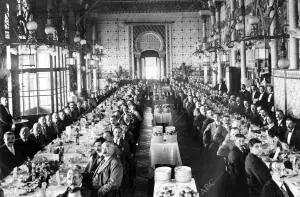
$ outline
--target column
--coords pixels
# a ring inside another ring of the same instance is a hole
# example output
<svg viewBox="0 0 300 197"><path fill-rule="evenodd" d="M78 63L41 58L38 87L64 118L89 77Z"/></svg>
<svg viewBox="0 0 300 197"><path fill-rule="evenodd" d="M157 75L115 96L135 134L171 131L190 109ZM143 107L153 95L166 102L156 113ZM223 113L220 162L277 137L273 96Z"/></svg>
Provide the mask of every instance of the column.
<svg viewBox="0 0 300 197"><path fill-rule="evenodd" d="M140 56L136 56L136 67L137 65L136 70L136 75L137 79L140 79L140 63L141 59Z"/></svg>
<svg viewBox="0 0 300 197"><path fill-rule="evenodd" d="M246 73L246 50L245 41L241 41L240 53L241 61L241 84L247 84ZM242 21L243 21L242 23L244 24L243 35L245 35L245 9L244 0L239 0L239 4L242 11Z"/></svg>
<svg viewBox="0 0 300 197"><path fill-rule="evenodd" d="M161 72L161 79L164 79L166 75L165 72L165 62L164 61L165 57L163 56L161 57L160 58L160 66L161 70L160 68Z"/></svg>
<svg viewBox="0 0 300 197"><path fill-rule="evenodd" d="M95 68L97 67L93 68L93 90L96 92L98 88L97 77L97 68Z"/></svg>
<svg viewBox="0 0 300 197"><path fill-rule="evenodd" d="M161 68L161 63L160 58L157 58L156 60L157 64L158 72L157 76L158 80L161 80L161 75L162 77L161 71L162 73Z"/></svg>
<svg viewBox="0 0 300 197"><path fill-rule="evenodd" d="M82 90L82 80L81 65L81 56L79 52L74 52L73 55L74 58L76 58L77 74L77 96L81 96Z"/></svg>
<svg viewBox="0 0 300 197"><path fill-rule="evenodd" d="M208 66L206 65L203 66L204 72L204 83L207 84L208 82Z"/></svg>
<svg viewBox="0 0 300 197"><path fill-rule="evenodd" d="M146 59L144 58L142 58L142 79L146 79Z"/></svg>
<svg viewBox="0 0 300 197"><path fill-rule="evenodd" d="M272 69L277 69L277 65L278 59L277 46L278 44L277 39L272 39L270 43L271 59L271 65ZM276 29L277 17L274 10L272 12L271 10L270 17L274 19L273 20L270 27L270 35L273 36L274 36L274 30Z"/></svg>
<svg viewBox="0 0 300 197"><path fill-rule="evenodd" d="M221 52L219 51L217 51L217 79L217 83L221 84L221 83L223 79L222 73L221 56ZM215 29L216 28L219 35L218 41L221 43L221 39L220 22L220 12L221 4L218 3L216 6L216 25Z"/></svg>
<svg viewBox="0 0 300 197"><path fill-rule="evenodd" d="M289 55L290 65L289 69L298 69L299 67L299 46L298 39L290 35L289 42ZM289 22L289 29L295 29L297 26L298 28L297 19L297 8L298 10L297 0L288 0L288 10L287 12L289 16L288 18Z"/></svg>
<svg viewBox="0 0 300 197"><path fill-rule="evenodd" d="M212 85L213 87L217 85L217 71L213 69L212 70Z"/></svg>
<svg viewBox="0 0 300 197"><path fill-rule="evenodd" d="M85 64L86 70L85 68L86 72L86 79L85 77L86 81L86 89L88 93L92 91L90 79L90 74L89 63L89 59L87 58L85 58L85 60L86 66Z"/></svg>

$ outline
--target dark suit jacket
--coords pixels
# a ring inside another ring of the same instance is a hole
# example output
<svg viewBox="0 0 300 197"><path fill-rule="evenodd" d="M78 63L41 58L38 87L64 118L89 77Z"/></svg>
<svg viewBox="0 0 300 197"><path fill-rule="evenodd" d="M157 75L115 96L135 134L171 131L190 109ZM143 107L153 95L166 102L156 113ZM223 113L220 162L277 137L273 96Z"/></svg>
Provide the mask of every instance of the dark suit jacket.
<svg viewBox="0 0 300 197"><path fill-rule="evenodd" d="M201 132L203 133L207 126L214 121L214 120L210 118L206 118L203 122Z"/></svg>
<svg viewBox="0 0 300 197"><path fill-rule="evenodd" d="M247 196L246 194L248 193L247 189L247 185L245 167L245 158L244 154L237 146L233 146L230 151L228 155L228 173L230 177L231 183L233 188L235 188L232 192L232 196L240 197L241 196Z"/></svg>
<svg viewBox="0 0 300 197"><path fill-rule="evenodd" d="M251 97L253 103L254 99L258 99L260 95L261 94L257 91L253 92L251 92Z"/></svg>
<svg viewBox="0 0 300 197"><path fill-rule="evenodd" d="M32 158L33 158L36 153L42 149L42 147L33 140L31 139L27 139L29 140L25 142L21 139L17 139L15 142L15 146L19 149L21 149L22 153L22 159L23 161L27 160L27 157Z"/></svg>
<svg viewBox="0 0 300 197"><path fill-rule="evenodd" d="M263 107L263 109L269 110L268 109L268 94L265 92L264 92L260 100L258 100L257 105L259 105ZM261 94L259 97L260 99Z"/></svg>
<svg viewBox="0 0 300 197"><path fill-rule="evenodd" d="M34 141L34 142L38 144L42 147L45 147L47 145L47 141L46 137L42 134L39 135L38 138L33 134L30 134L29 137L30 139Z"/></svg>
<svg viewBox="0 0 300 197"><path fill-rule="evenodd" d="M250 112L250 114L249 119L251 123L258 126L262 124L260 119L260 115L257 113Z"/></svg>
<svg viewBox="0 0 300 197"><path fill-rule="evenodd" d="M249 153L246 158L245 163L245 169L247 177L247 181L249 190L249 197L256 197L260 196L263 186L270 180L272 180L272 177L268 168L264 162L258 157L257 156L252 154L253 153Z"/></svg>
<svg viewBox="0 0 300 197"><path fill-rule="evenodd" d="M244 106L244 111L243 116L244 116L248 118L250 117L251 111L250 107L246 109Z"/></svg>
<svg viewBox="0 0 300 197"><path fill-rule="evenodd" d="M294 148L299 151L300 149L300 129L298 128L294 128L293 134L292 134L289 146L290 148ZM289 131L286 131L285 136L285 141L287 144L287 140L289 132Z"/></svg>
<svg viewBox="0 0 300 197"><path fill-rule="evenodd" d="M239 95L241 98L241 100L244 100L251 101L251 96L249 91L246 90L242 91L244 92L240 91Z"/></svg>
<svg viewBox="0 0 300 197"><path fill-rule="evenodd" d="M10 115L2 104L0 104L0 145L2 144L3 140L3 134L6 132L11 130L11 127L13 123L13 116L12 118L11 113Z"/></svg>
<svg viewBox="0 0 300 197"><path fill-rule="evenodd" d="M14 145L15 155L12 154L9 150L5 144L0 147L0 166L2 173L2 175L0 175L0 179L5 177L10 174L10 173L13 169L15 167L21 164L22 162L22 153L21 149Z"/></svg>
<svg viewBox="0 0 300 197"><path fill-rule="evenodd" d="M93 185L93 189L97 191L98 196L102 196L113 197L117 196L118 191L121 185L123 177L123 167L120 160L118 160L114 155L101 165L99 165L94 174L92 179Z"/></svg>
<svg viewBox="0 0 300 197"><path fill-rule="evenodd" d="M285 139L285 134L287 129L286 126L286 121L284 118L279 124L277 120L276 125L276 132L279 137L280 141L284 141Z"/></svg>
<svg viewBox="0 0 300 197"><path fill-rule="evenodd" d="M243 115L244 113L244 105L242 104L238 105L236 105L236 107L234 111L238 114Z"/></svg>
<svg viewBox="0 0 300 197"><path fill-rule="evenodd" d="M52 127L54 131L54 136L55 138L60 137L62 133L64 130L63 125L59 122L56 123L52 122Z"/></svg>
<svg viewBox="0 0 300 197"><path fill-rule="evenodd" d="M228 159L229 167L228 172L232 179L231 179L233 184L237 186L246 186L246 181L245 162L245 158L244 154L237 146L233 146L230 150L228 154ZM243 189L245 189L244 187Z"/></svg>

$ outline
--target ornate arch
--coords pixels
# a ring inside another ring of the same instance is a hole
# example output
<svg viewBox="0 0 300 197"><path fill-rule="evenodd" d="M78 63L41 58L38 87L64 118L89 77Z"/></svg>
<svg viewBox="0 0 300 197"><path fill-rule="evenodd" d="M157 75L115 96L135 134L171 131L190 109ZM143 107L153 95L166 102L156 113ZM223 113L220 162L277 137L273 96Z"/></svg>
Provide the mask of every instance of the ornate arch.
<svg viewBox="0 0 300 197"><path fill-rule="evenodd" d="M148 50L154 50L152 51L162 52L164 49L164 41L161 35L158 33L154 31L144 31L144 32L138 35L135 41L135 48L137 51L135 52L141 53Z"/></svg>

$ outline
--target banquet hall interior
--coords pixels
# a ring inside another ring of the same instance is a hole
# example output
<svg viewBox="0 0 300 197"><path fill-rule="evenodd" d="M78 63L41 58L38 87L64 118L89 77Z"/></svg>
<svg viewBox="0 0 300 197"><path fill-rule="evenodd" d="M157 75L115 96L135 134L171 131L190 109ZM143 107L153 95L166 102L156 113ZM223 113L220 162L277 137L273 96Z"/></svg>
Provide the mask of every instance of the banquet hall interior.
<svg viewBox="0 0 300 197"><path fill-rule="evenodd" d="M0 197L239 197L300 197L300 52L300 0L0 0Z"/></svg>

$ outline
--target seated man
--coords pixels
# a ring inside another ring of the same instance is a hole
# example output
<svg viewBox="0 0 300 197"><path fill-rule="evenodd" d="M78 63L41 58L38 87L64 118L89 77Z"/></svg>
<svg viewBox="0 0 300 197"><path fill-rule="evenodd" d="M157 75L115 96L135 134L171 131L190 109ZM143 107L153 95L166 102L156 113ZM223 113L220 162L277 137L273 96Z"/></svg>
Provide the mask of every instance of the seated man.
<svg viewBox="0 0 300 197"><path fill-rule="evenodd" d="M37 143L33 140L29 138L30 132L28 127L23 127L20 131L20 139L17 139L15 142L16 147L20 148L23 152L23 159L24 161L29 157L31 160L37 152L43 148Z"/></svg>
<svg viewBox="0 0 300 197"><path fill-rule="evenodd" d="M115 147L113 143L111 142L104 142L102 145L102 153L103 157L93 175L92 180L92 186L94 190L95 194L95 196L108 197L116 197L120 196L119 190L123 177L123 167L119 159L116 158L115 153Z"/></svg>
<svg viewBox="0 0 300 197"><path fill-rule="evenodd" d="M103 158L102 153L102 145L105 141L105 139L101 137L97 139L96 139L94 143L94 150L92 152L91 156L87 165L84 172L87 174L91 174L93 175L98 166L100 162Z"/></svg>
<svg viewBox="0 0 300 197"><path fill-rule="evenodd" d="M4 138L4 143L0 148L0 172L2 172L2 174L0 174L0 179L4 178L8 175L9 175L13 168L21 164L22 160L22 153L21 149L16 147L15 144L15 135L13 132L9 131L9 132L4 133L3 140Z"/></svg>
<svg viewBox="0 0 300 197"><path fill-rule="evenodd" d="M272 180L272 177L268 168L264 162L259 157L262 153L262 142L256 138L253 138L249 140L249 144L250 152L247 156L245 162L245 171L247 176L247 180L249 192L249 197L256 197L260 196L263 187L268 181Z"/></svg>
<svg viewBox="0 0 300 197"><path fill-rule="evenodd" d="M67 178L66 182L68 187L64 193L57 196L58 197L92 197L92 191L86 188L82 182L83 178L79 168L77 167L73 167L67 171Z"/></svg>
<svg viewBox="0 0 300 197"><path fill-rule="evenodd" d="M236 134L235 136L234 145L231 149L228 155L228 173L230 177L231 193L232 197L248 196L247 195L247 185L245 167L245 150L244 148L245 136L241 134Z"/></svg>
<svg viewBox="0 0 300 197"><path fill-rule="evenodd" d="M79 119L80 115L79 109L78 108L75 104L74 102L70 102L69 104L70 112L71 110L71 115L73 122L77 121Z"/></svg>
<svg viewBox="0 0 300 197"><path fill-rule="evenodd" d="M296 124L291 118L287 118L286 121L286 126L287 128L285 136L285 141L289 146L289 148L294 149L297 151L299 151L300 149L300 128L299 130L296 126Z"/></svg>
<svg viewBox="0 0 300 197"><path fill-rule="evenodd" d="M215 113L214 116L214 122L210 123L205 130L203 134L204 137L203 140L204 147L208 147L210 143L211 143L214 138L214 136L218 133L219 133L223 136L223 140L225 138L228 132L224 126L223 126L221 121L220 120L220 115L219 113Z"/></svg>
<svg viewBox="0 0 300 197"><path fill-rule="evenodd" d="M42 132L42 128L40 124L39 123L35 123L33 126L32 130L32 134L29 135L29 138L36 142L38 144L42 147L45 147L47 144L47 140L45 136Z"/></svg>

